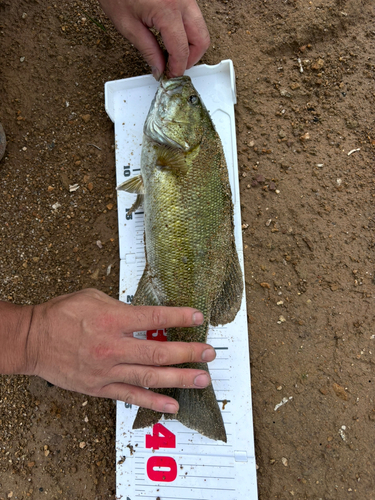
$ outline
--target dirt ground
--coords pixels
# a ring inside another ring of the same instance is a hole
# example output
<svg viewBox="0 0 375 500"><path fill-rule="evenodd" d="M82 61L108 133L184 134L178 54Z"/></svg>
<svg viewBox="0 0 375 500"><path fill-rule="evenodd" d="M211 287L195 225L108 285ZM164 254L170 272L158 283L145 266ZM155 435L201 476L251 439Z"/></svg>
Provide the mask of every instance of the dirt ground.
<svg viewBox="0 0 375 500"><path fill-rule="evenodd" d="M231 58L236 69L238 102L236 110L253 400L259 499L375 499L374 458L375 411L374 390L375 331L374 326L375 266L374 260L375 60L375 14L372 0L277 0L216 0L200 3L213 41L202 62L212 64ZM0 0L0 118L8 137L6 153L0 164L1 187L0 216L0 299L23 304L40 303L58 295L93 286L117 298L119 269L113 126L104 109L103 83L150 72L137 51L116 33L94 0L50 2L46 0ZM0 376L0 499L115 499L115 403L110 400L101 400L63 391L38 378ZM68 191L71 184L79 184L78 191Z"/></svg>

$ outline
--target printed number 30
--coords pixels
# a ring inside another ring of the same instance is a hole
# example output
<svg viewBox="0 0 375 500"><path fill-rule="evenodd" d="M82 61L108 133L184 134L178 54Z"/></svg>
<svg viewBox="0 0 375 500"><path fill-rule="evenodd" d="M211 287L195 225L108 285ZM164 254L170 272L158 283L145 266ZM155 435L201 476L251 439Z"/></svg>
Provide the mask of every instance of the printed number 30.
<svg viewBox="0 0 375 500"><path fill-rule="evenodd" d="M153 456L148 459L146 468L149 479L156 482L171 482L175 480L177 476L177 464L173 457ZM146 448L150 448L157 450L160 448L176 448L176 440L175 435L161 424L158 423L153 426L152 435L146 435Z"/></svg>

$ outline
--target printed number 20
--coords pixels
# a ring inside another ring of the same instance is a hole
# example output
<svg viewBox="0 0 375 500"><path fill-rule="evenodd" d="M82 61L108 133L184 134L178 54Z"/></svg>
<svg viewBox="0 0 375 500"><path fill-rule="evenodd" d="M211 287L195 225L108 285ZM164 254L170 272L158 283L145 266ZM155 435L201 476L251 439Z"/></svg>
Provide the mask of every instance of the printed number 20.
<svg viewBox="0 0 375 500"><path fill-rule="evenodd" d="M173 457L153 456L148 459L146 468L149 479L156 482L171 482L175 480L177 476L177 464ZM151 448L157 450L160 448L176 448L176 440L175 435L161 424L158 423L153 426L152 435L146 435L146 448Z"/></svg>

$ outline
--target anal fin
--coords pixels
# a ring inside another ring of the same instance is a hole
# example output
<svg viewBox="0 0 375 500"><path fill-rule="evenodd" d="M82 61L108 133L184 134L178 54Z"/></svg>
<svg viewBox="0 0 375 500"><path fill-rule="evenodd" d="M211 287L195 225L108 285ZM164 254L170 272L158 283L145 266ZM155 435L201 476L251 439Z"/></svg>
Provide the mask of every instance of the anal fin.
<svg viewBox="0 0 375 500"><path fill-rule="evenodd" d="M147 263L142 276L140 280L135 294L132 301L132 305L162 305L160 299L153 286L149 275L148 268Z"/></svg>

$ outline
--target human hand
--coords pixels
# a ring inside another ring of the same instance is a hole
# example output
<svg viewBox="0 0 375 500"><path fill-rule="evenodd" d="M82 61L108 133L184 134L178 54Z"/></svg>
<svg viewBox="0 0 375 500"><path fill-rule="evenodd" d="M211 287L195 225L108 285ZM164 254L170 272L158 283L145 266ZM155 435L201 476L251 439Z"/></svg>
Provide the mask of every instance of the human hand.
<svg viewBox="0 0 375 500"><path fill-rule="evenodd" d="M118 31L130 41L141 53L147 62L151 66L154 77L158 79L165 69L165 60L161 49L155 37L148 28L155 27L160 33L169 56L168 63L168 77L175 77L183 75L184 71L196 64L209 47L210 39L206 25L201 12L195 0L99 0L104 11L112 21Z"/></svg>
<svg viewBox="0 0 375 500"><path fill-rule="evenodd" d="M139 331L180 326L195 326L203 323L203 314L195 309L181 308L126 305L95 289L87 289L53 299L43 304L35 306L26 343L26 367L23 373L31 375L37 375L62 388L95 396L111 398L166 413L177 413L179 404L170 397L154 393L144 388L188 387L201 388L206 387L210 382L210 378L206 371L193 369L182 369L163 366L189 362L210 361L215 358L215 351L210 345L198 343L166 342L142 340L133 338L133 331Z"/></svg>

